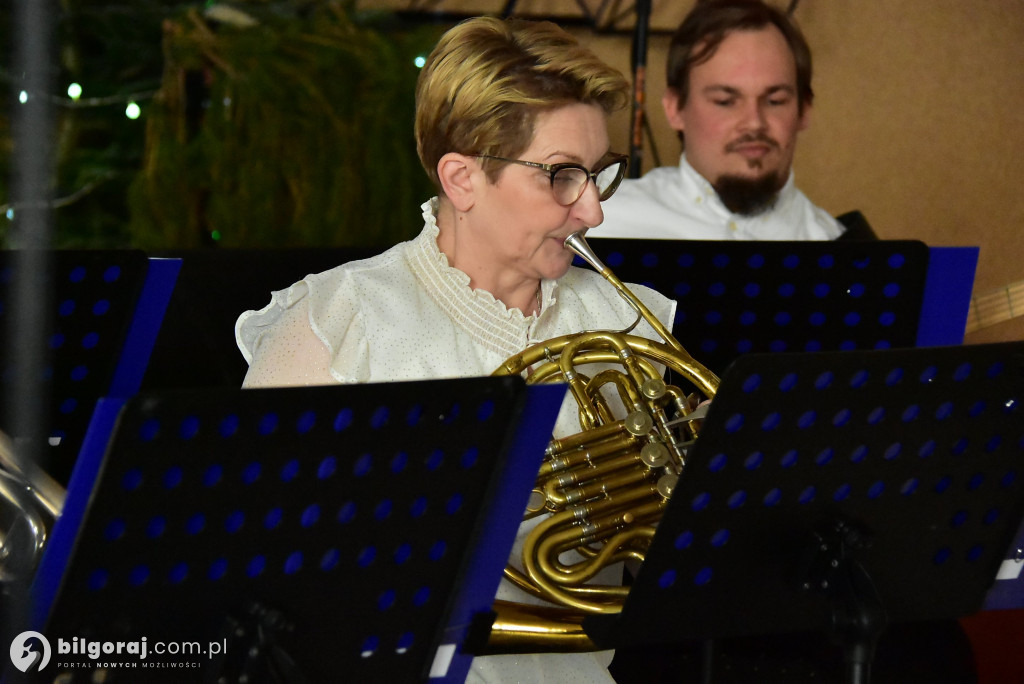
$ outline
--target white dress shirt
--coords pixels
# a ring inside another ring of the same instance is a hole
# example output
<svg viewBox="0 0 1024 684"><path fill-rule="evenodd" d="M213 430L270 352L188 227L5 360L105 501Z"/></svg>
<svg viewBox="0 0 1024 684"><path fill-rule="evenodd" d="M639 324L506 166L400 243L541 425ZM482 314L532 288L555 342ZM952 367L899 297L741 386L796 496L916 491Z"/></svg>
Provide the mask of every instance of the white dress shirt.
<svg viewBox="0 0 1024 684"><path fill-rule="evenodd" d="M678 166L654 168L639 179L624 179L616 193L602 204L605 217L603 224L591 230L590 237L710 240L833 240L844 232L843 227L823 209L814 205L795 185L792 171L771 208L756 216L748 217L733 213L724 206L711 184L688 163L684 153Z"/></svg>

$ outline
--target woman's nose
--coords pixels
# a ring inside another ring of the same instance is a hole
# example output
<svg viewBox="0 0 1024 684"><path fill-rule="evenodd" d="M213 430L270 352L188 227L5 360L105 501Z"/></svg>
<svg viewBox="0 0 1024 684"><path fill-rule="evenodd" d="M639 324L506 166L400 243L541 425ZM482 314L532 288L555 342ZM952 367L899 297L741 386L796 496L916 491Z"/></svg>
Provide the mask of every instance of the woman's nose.
<svg viewBox="0 0 1024 684"><path fill-rule="evenodd" d="M600 194L596 185L591 178L587 183L582 195L573 205L573 213L588 227L593 227L599 225L603 220L603 211L601 207Z"/></svg>

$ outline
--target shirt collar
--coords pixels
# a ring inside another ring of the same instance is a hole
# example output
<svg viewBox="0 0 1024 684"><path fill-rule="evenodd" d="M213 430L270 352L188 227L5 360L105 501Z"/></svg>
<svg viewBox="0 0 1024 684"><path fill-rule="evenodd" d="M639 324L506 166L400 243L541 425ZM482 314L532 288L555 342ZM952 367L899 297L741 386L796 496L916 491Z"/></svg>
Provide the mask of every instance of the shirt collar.
<svg viewBox="0 0 1024 684"><path fill-rule="evenodd" d="M509 308L489 292L481 289L471 289L469 275L450 265L447 257L437 246L439 231L436 221L439 199L435 197L421 206L424 223L423 231L410 243L409 260L413 272L431 296L453 320L461 324L483 344L497 352L510 355L521 350L537 317L532 315L526 316L517 308ZM543 304L540 317L544 317L545 311L555 300L557 281L543 280L541 286Z"/></svg>

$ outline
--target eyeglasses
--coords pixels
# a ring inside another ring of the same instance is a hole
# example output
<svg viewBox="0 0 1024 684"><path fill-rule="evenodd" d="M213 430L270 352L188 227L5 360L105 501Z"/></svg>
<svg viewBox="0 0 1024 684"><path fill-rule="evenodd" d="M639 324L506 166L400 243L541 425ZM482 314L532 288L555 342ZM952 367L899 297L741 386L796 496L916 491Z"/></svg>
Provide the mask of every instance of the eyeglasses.
<svg viewBox="0 0 1024 684"><path fill-rule="evenodd" d="M599 200L604 201L613 195L624 176L628 163L628 155L608 154L598 163L598 167L593 172L580 164L568 163L546 164L487 155L473 155L479 158L485 158L545 170L550 176L550 184L556 201L563 206L570 206L580 199L589 181L593 180L599 192Z"/></svg>

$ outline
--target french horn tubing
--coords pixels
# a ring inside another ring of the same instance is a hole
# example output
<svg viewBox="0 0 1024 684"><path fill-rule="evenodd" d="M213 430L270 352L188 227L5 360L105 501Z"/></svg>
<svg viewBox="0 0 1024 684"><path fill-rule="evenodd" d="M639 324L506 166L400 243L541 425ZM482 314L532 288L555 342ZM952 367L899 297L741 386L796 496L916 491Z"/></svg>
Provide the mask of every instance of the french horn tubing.
<svg viewBox="0 0 1024 684"><path fill-rule="evenodd" d="M585 331L541 342L506 360L492 375L518 375L529 369L527 383L564 381L577 403L582 432L549 442L524 519L543 517L525 537L520 569L507 564L504 576L517 587L546 603L536 606L496 600L496 617L485 652L496 653L597 650L581 626L585 615L618 613L629 590L620 584L599 584L591 581L601 570L624 561L642 562L667 502L684 468L687 452L696 439L706 402L714 396L720 382L716 375L692 358L656 316L603 264L580 233L573 233L563 244L601 274L635 310L639 318L623 331ZM630 333L642 319L664 339L661 343ZM685 388L664 382L662 368L669 369Z"/></svg>
<svg viewBox="0 0 1024 684"><path fill-rule="evenodd" d="M66 493L63 487L33 463L21 460L16 456L14 442L5 434L0 431L0 593L6 584L29 579L36 568L53 525L62 510Z"/></svg>

